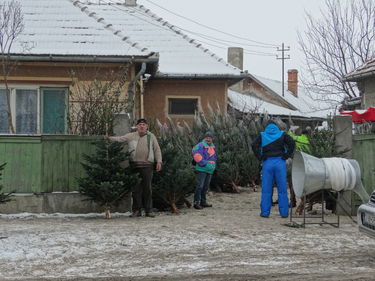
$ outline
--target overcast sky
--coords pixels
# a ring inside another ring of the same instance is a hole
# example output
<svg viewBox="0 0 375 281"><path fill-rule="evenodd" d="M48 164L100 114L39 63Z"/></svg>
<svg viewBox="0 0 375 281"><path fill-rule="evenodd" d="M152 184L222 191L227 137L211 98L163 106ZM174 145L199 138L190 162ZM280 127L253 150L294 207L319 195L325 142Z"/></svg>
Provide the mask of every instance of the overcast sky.
<svg viewBox="0 0 375 281"><path fill-rule="evenodd" d="M305 10L320 18L320 10L324 8L324 0L208 0L137 0L137 3L143 5L172 24L187 30L216 38L203 38L190 33L190 36L201 41L203 45L227 61L227 46L234 46L242 47L250 52L258 52L270 54L266 56L244 53L244 68L253 74L259 75L281 81L281 60L276 60L276 54L281 55L273 45L281 46L283 42L290 47L290 51L285 54L290 54L290 59L285 61L285 70L295 68L301 71L303 64L303 56L299 48L297 34L297 30L304 31L305 27ZM207 28L203 25L240 37L260 42L263 47L243 45L260 45L259 43L241 40ZM196 24L171 13L161 8L164 8L201 24ZM232 41L233 43L214 42L218 39Z"/></svg>

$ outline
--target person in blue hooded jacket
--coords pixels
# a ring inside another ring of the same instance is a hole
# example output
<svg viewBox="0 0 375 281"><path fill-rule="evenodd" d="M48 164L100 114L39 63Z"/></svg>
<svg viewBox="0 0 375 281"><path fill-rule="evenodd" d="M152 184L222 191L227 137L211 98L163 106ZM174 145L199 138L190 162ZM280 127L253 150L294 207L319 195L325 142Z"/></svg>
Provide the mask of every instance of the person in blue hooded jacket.
<svg viewBox="0 0 375 281"><path fill-rule="evenodd" d="M282 131L274 121L270 120L267 124L264 131L252 142L252 149L257 158L262 162L262 190L260 208L261 206L261 217L269 217L272 204L272 195L273 183L276 182L278 193L279 215L284 218L288 217L289 211L287 188L287 180L286 159L292 158L295 147L295 141L286 132Z"/></svg>

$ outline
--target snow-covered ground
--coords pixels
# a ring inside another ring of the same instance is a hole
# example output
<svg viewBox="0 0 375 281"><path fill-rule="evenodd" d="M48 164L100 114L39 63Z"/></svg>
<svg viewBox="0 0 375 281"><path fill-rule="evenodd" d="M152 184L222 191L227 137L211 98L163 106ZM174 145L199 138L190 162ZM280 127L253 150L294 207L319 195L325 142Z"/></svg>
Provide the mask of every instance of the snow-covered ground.
<svg viewBox="0 0 375 281"><path fill-rule="evenodd" d="M184 209L177 215L166 213L158 213L156 218L130 218L128 214L118 215L109 221L94 214L88 216L40 215L0 216L0 280L302 280L375 280L375 239L369 238L358 232L357 226L349 218L341 217L341 224L339 229L328 225L308 225L304 228L293 228L284 225L290 220L280 218L275 206L269 219L259 218L259 193L246 191L240 194L213 193L209 198L215 207L202 210ZM330 215L327 220L335 221L336 217Z"/></svg>

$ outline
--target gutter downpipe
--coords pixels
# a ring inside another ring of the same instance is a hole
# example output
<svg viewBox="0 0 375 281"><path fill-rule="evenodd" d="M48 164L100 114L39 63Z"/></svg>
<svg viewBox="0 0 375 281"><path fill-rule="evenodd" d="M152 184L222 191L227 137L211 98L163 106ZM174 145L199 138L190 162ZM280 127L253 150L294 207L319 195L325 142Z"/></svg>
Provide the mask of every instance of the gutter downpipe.
<svg viewBox="0 0 375 281"><path fill-rule="evenodd" d="M141 68L139 72L136 75L133 80L129 83L128 88L128 96L130 103L129 101L128 108L128 112L130 112L130 122L132 125L134 118L134 103L135 105L134 98L134 85L139 78L145 73L146 69L146 63L144 62L142 62ZM143 114L143 99L141 102L141 114Z"/></svg>
<svg viewBox="0 0 375 281"><path fill-rule="evenodd" d="M140 118L144 118L144 87L143 78L141 77L139 81L140 81Z"/></svg>

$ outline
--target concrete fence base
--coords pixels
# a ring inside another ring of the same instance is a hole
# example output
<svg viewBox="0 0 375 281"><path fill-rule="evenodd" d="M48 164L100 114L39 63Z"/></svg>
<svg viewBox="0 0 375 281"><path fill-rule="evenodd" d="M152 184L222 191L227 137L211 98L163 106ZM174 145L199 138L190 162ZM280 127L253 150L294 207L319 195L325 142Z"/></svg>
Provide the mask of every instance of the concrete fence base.
<svg viewBox="0 0 375 281"><path fill-rule="evenodd" d="M13 214L26 212L31 213L71 213L75 214L84 213L98 213L103 212L103 208L90 200L84 200L86 197L78 193L71 192L67 193L61 192L63 193L52 193L30 194L16 194L11 197L12 201L0 205L0 213L7 214ZM121 201L118 207L114 208L111 212L131 212L131 196L129 195Z"/></svg>

